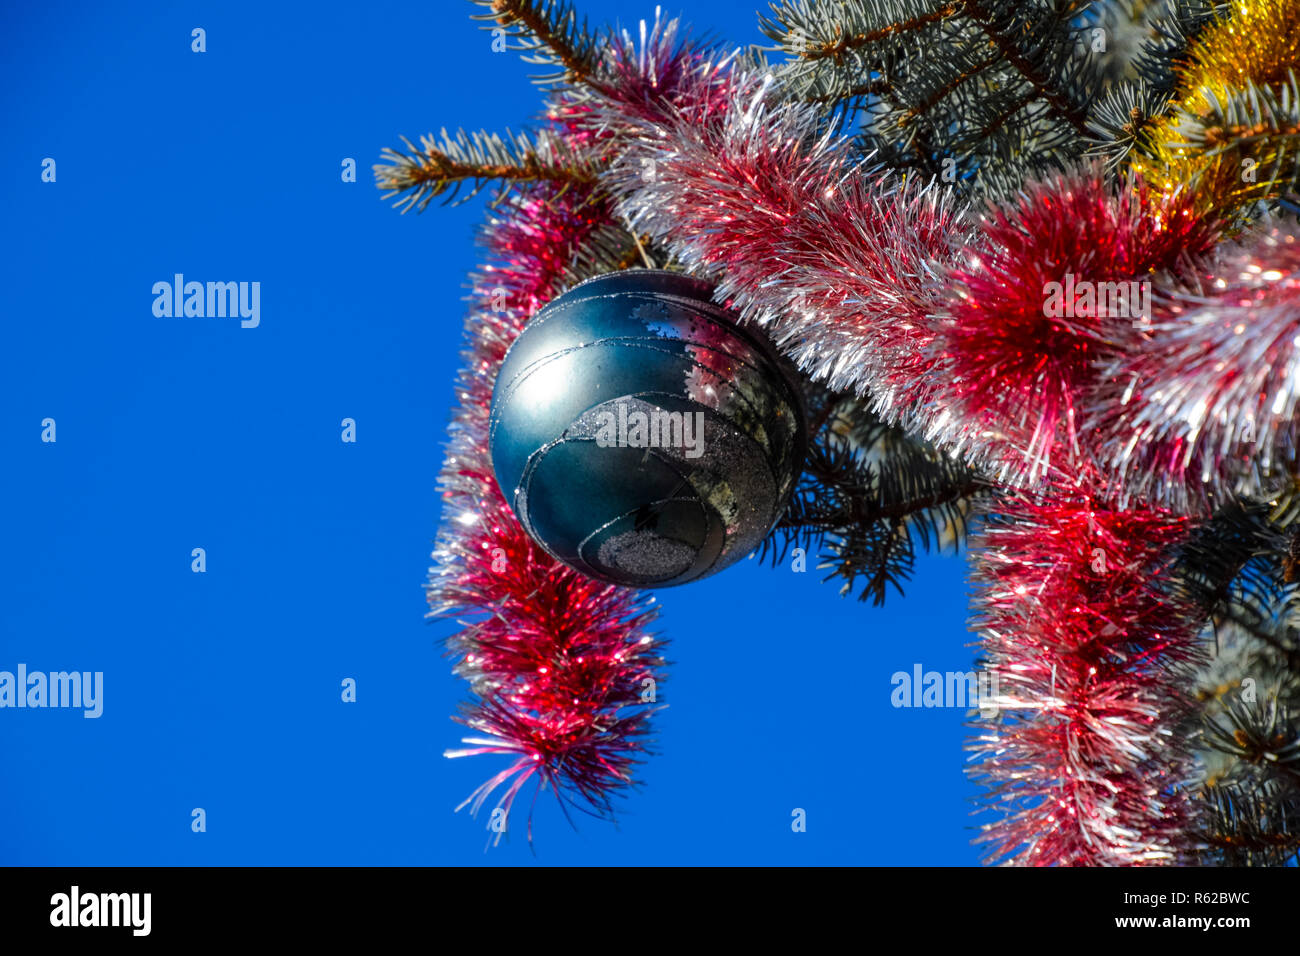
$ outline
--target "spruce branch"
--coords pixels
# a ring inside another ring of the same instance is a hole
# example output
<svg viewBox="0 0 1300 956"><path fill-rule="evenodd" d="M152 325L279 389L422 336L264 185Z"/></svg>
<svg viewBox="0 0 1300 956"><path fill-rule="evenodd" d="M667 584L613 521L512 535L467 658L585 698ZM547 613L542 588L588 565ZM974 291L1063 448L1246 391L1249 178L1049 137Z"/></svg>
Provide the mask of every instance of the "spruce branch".
<svg viewBox="0 0 1300 956"><path fill-rule="evenodd" d="M523 53L525 62L557 67L558 73L537 78L540 83L562 82L577 83L589 79L596 71L601 59L599 38L589 30L585 17L580 22L575 7L567 0L470 0L478 5L488 8L488 13L471 16L475 19L492 23L484 29L504 29L515 42L514 49Z"/></svg>
<svg viewBox="0 0 1300 956"><path fill-rule="evenodd" d="M1115 85L1097 105L1088 121L1089 133L1089 153L1101 157L1109 170L1117 171L1133 153L1149 150L1158 122L1169 105L1171 94L1159 91L1143 84L1126 84Z"/></svg>
<svg viewBox="0 0 1300 956"><path fill-rule="evenodd" d="M778 566L792 547L821 550L820 568L843 580L841 595L860 587L859 599L882 605L889 585L902 593L901 582L911 574L918 544L927 549L964 540L969 502L987 486L964 466L938 453L932 446L880 421L861 400L837 395L808 384L810 408L814 409L811 443L804 470L792 501L759 554Z"/></svg>
<svg viewBox="0 0 1300 956"><path fill-rule="evenodd" d="M827 532L853 524L867 524L883 521L894 522L971 497L987 487L974 476L913 496L896 499L863 493L867 483L847 480L842 472L843 462L837 463L831 455L818 455L808 463L807 470L812 477L827 484L835 484L846 497L834 511L824 509L800 514L787 514L777 524L776 528L804 532Z"/></svg>
<svg viewBox="0 0 1300 956"><path fill-rule="evenodd" d="M1300 552L1300 489L1293 480L1271 495L1236 500L1222 508L1186 542L1178 558L1175 586L1207 615L1211 627L1206 644L1213 657L1197 675L1199 709L1185 730L1189 740L1196 740L1207 779L1199 791L1201 812L1200 833L1209 862L1237 865L1281 865L1300 850L1300 644L1296 625L1300 620L1300 588L1295 587L1294 553Z"/></svg>
<svg viewBox="0 0 1300 956"><path fill-rule="evenodd" d="M829 59L838 61L842 59L847 51L863 47L867 45L916 31L954 16L960 8L960 3L945 3L937 9L911 16L864 32L846 33L837 30L837 35L832 39L811 41L799 44L796 53L805 60Z"/></svg>
<svg viewBox="0 0 1300 956"><path fill-rule="evenodd" d="M936 107L946 98L957 91L962 84L977 77L984 71L996 65L999 55L993 54L982 59L970 67L962 69L927 96L922 102L903 111L898 119L899 125L905 127L917 120Z"/></svg>
<svg viewBox="0 0 1300 956"><path fill-rule="evenodd" d="M1087 136L1086 111L1059 85L1058 80L1044 64L1021 48L1019 36L1024 32L1024 25L1017 22L1018 18L1007 17L980 0L963 0L963 7L974 22L1001 54L1004 59L1014 67L1032 88L1034 98L1040 98L1049 104L1060 118L1066 122L1081 136ZM1068 2L1057 15L1063 22L1081 11L1087 4L1080 2Z"/></svg>
<svg viewBox="0 0 1300 956"><path fill-rule="evenodd" d="M1227 719L1224 723L1208 721L1206 725L1206 739L1210 746L1234 757L1240 762L1258 767L1267 776L1284 776L1290 778L1290 785L1300 784L1300 726L1291 712L1273 696L1254 704L1233 700L1224 712Z"/></svg>
<svg viewBox="0 0 1300 956"><path fill-rule="evenodd" d="M1207 90L1204 95L1210 106L1208 113L1193 113L1180 106L1169 119L1167 134L1155 151L1156 161L1164 166L1152 166L1153 173L1192 183L1205 202L1248 220L1250 207L1257 202L1272 202L1300 188L1300 80L1293 71L1278 88L1260 87L1248 82L1222 96Z"/></svg>
<svg viewBox="0 0 1300 956"><path fill-rule="evenodd" d="M1206 823L1200 838L1225 866L1283 866L1289 861L1300 862L1300 802L1294 794L1278 793L1275 789L1258 792L1239 784L1206 787L1204 795Z"/></svg>
<svg viewBox="0 0 1300 956"><path fill-rule="evenodd" d="M806 98L807 102L829 104L844 100L857 100L869 97L877 97L887 95L890 89L888 82L880 78L876 78L838 93L820 92L808 94Z"/></svg>
<svg viewBox="0 0 1300 956"><path fill-rule="evenodd" d="M1253 599L1243 599L1244 608L1233 606L1215 618L1213 622L1216 632L1225 626L1233 626L1272 651L1280 660L1284 661L1288 669L1300 677L1300 647L1288 634L1279 632L1278 628L1266 626L1259 612L1253 605Z"/></svg>
<svg viewBox="0 0 1300 956"><path fill-rule="evenodd" d="M1178 91L1178 67L1188 59L1191 46L1206 25L1225 12L1227 5L1206 0L1162 0L1149 4L1133 4L1131 26L1145 35L1124 71L1123 82L1112 83L1092 110L1088 120L1089 153L1103 157L1109 169L1116 170L1134 153L1149 153L1154 146L1153 137L1158 135L1160 123Z"/></svg>
<svg viewBox="0 0 1300 956"><path fill-rule="evenodd" d="M489 182L501 181L509 185L533 182L550 182L568 186L592 186L596 181L596 173L588 160L578 154L561 138L544 129L532 137L507 131L506 136L479 131L469 134L459 130L453 139L444 129L438 139L431 134L422 135L418 148L403 136L406 152L385 148L381 155L389 162L373 166L377 187L385 191L382 198L399 197L393 204L404 213L413 208L421 213L434 197L445 196L445 202L452 202L467 183L470 188L460 201L471 199Z"/></svg>
<svg viewBox="0 0 1300 956"><path fill-rule="evenodd" d="M1175 586L1209 618L1227 618L1235 605L1240 610L1253 600L1262 608L1270 607L1275 591L1267 572L1255 559L1270 552L1280 541L1277 529L1271 527L1269 503L1260 500L1240 499L1226 505L1187 539L1177 557ZM1259 610L1258 617L1268 612Z"/></svg>
<svg viewBox="0 0 1300 956"><path fill-rule="evenodd" d="M1134 68L1141 85L1156 95L1171 97L1177 90L1177 68L1188 60L1190 47L1205 27L1227 11L1229 4L1212 0L1163 0L1148 7L1143 11L1150 34L1135 57Z"/></svg>
<svg viewBox="0 0 1300 956"><path fill-rule="evenodd" d="M1084 0L1042 0L1026 6L1010 0L953 0L947 4L914 0L850 0L835 4L784 0L759 27L793 57L776 70L788 97L831 105L838 123L854 113L863 113L860 149L899 169L918 168L931 175L960 163L958 178L997 196L1010 195L1031 175L1065 169L1082 153L1091 106L1107 80L1089 55L1076 49L1077 22L1090 5Z"/></svg>
<svg viewBox="0 0 1300 956"><path fill-rule="evenodd" d="M833 108L832 119L841 122L865 100L888 95L897 82L886 56L893 42L914 33L932 36L934 27L959 11L959 2L938 4L925 0L899 0L887 4L872 0L848 0L832 9L816 0L783 0L779 5L770 3L772 15L759 17L759 29L793 58L777 71L783 82L780 88L795 99L828 104Z"/></svg>

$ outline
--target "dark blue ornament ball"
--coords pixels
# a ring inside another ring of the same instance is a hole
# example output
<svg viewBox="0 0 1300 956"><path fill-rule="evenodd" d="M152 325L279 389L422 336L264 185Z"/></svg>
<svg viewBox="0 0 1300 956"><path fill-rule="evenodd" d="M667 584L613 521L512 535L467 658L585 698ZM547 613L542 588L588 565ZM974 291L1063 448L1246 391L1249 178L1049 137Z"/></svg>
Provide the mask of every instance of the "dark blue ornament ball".
<svg viewBox="0 0 1300 956"><path fill-rule="evenodd" d="M532 319L509 350L495 382L488 434L495 477L504 495L530 536L556 559L594 578L629 587L662 587L694 581L727 567L759 546L782 513L798 479L807 445L802 395L764 339L711 302L708 283L670 272L637 268L588 279L552 301Z"/></svg>

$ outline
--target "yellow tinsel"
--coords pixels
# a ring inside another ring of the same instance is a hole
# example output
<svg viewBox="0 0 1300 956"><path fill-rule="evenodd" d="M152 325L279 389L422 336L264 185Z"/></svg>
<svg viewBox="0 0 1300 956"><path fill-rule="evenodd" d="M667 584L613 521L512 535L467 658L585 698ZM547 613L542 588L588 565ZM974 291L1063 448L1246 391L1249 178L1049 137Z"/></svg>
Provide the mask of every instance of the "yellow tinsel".
<svg viewBox="0 0 1300 956"><path fill-rule="evenodd" d="M1227 104L1258 89L1279 90L1300 72L1300 0L1251 0L1235 3L1227 14L1207 25L1189 47L1187 61L1177 69L1179 95L1168 114L1153 124L1149 132L1147 154L1133 158L1133 168L1165 191L1191 187L1199 209L1234 220L1244 208L1260 200L1273 197L1296 179L1300 132L1280 116L1226 117Z"/></svg>
<svg viewBox="0 0 1300 956"><path fill-rule="evenodd" d="M1188 62L1177 70L1180 90L1184 92L1180 105L1190 113L1203 113L1212 108L1205 94L1211 93L1220 98L1250 82L1258 86L1275 86L1285 81L1290 71L1300 66L1300 0L1238 0L1226 16L1207 25L1190 46Z"/></svg>

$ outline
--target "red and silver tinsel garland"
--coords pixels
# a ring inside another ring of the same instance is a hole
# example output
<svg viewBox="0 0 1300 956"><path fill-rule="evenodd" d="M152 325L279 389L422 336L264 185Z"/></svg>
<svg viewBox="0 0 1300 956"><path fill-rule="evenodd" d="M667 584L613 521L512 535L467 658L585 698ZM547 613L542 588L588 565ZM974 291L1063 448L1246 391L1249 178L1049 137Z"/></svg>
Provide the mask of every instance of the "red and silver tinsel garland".
<svg viewBox="0 0 1300 956"><path fill-rule="evenodd" d="M488 418L494 379L506 351L533 312L565 287L578 249L609 224L607 209L585 190L540 183L508 197L483 233L490 260L473 279L473 305L466 322L467 344L440 487L445 506L428 587L431 615L465 614L464 628L446 642L457 673L470 682L475 697L458 719L477 734L447 756L496 753L510 756L513 762L482 785L466 801L476 813L499 788L502 818L493 822L498 839L507 829L514 800L530 780L552 787L557 797L603 814L610 810L610 795L632 782L632 768L642 753L653 707L641 699L646 679L663 682L662 644L646 631L656 611L643 594L592 580L555 561L529 538L495 484L488 449Z"/></svg>
<svg viewBox="0 0 1300 956"><path fill-rule="evenodd" d="M612 813L611 798L633 782L633 768L643 754L664 673L663 644L646 630L657 612L645 593L597 582L557 562L530 539L507 504L493 476L488 441L488 420L494 381L506 352L533 313L581 277L575 270L595 238L622 236L606 200L589 184L539 182L508 192L483 231L488 261L473 277L472 307L465 324L467 343L440 486L444 507L427 590L431 616L465 615L464 628L446 641L456 672L470 682L474 697L458 719L477 734L447 756L506 754L512 763L481 785L465 802L477 813L496 792L502 819L491 821L498 838L506 829L515 800L531 780L552 789L563 804L600 815ZM605 89L618 92L630 111L679 102L702 119L726 105L723 97L695 97L694 79L711 65L677 42L674 26L666 23L638 48L625 36L607 52ZM548 110L549 128L565 149L598 164L615 149L610 132L592 128L587 105L559 92Z"/></svg>
<svg viewBox="0 0 1300 956"><path fill-rule="evenodd" d="M1082 427L1101 402L1114 402L1115 365L1159 354L1161 328L1146 314L1108 315L1094 303L1051 316L1043 306L1051 282L1183 282L1203 272L1218 235L1218 224L1199 219L1182 195L1150 193L1141 182L1111 184L1097 167L1029 186L1015 203L964 216L948 189L889 179L855 166L846 144L820 132L815 110L776 102L759 77L712 73L696 77L702 96L730 95L729 108L706 123L682 109L628 110L612 96L591 116L628 145L607 179L626 220L672 250L680 262L720 282L720 295L767 328L782 349L815 379L870 396L881 413L966 457L1005 484L987 528L975 541L976 610L986 662L1010 681L1003 717L975 743L996 821L984 832L994 860L1038 864L1177 863L1190 846L1189 756L1172 732L1187 709L1185 670L1197 658L1195 617L1164 589L1161 570L1190 527L1190 518L1133 493L1103 432ZM1232 379L1248 355L1228 349L1216 371ZM1285 295L1292 269L1260 296ZM1287 400L1270 405L1289 415Z"/></svg>
<svg viewBox="0 0 1300 956"><path fill-rule="evenodd" d="M1266 490L1279 477L1297 473L1297 412L1300 405L1300 226L1267 221L1249 234L1216 248L1213 260L1191 275L1164 277L1155 300L1152 326L1139 347L1129 349L1106 370L1103 389L1091 406L1086 426L1097 431L1095 448L1127 500L1161 502L1179 510L1196 513L1234 493L1253 494Z"/></svg>
<svg viewBox="0 0 1300 956"><path fill-rule="evenodd" d="M973 775L989 789L985 803L999 814L980 836L992 859L1031 865L1145 865L1179 863L1192 817L1187 787L1193 772L1190 759L1172 733L1189 708L1187 671L1198 659L1192 610L1160 591L1159 580L1171 546L1183 539L1191 521L1157 511L1111 507L1092 490L1096 475L1084 475L1037 495L1015 490L1003 496L972 543L974 621L982 640L982 665L997 675L999 721L984 727L970 746L978 758Z"/></svg>
<svg viewBox="0 0 1300 956"><path fill-rule="evenodd" d="M877 411L974 463L1004 486L972 548L984 663L999 672L1002 715L973 744L997 820L984 828L992 860L1037 864L1145 864L1178 862L1190 847L1189 756L1172 732L1188 706L1185 671L1197 658L1194 615L1162 586L1164 564L1207 503L1294 461L1300 263L1295 232L1277 227L1215 250L1218 224L1201 220L1179 194L1152 194L1139 182L1112 184L1098 167L1027 186L1018 201L973 213L946 186L881 174L855 160L847 141L823 131L815 107L779 102L767 79L679 43L672 23L660 23L637 44L625 36L610 45L599 80L558 120L575 143L600 150L617 215L719 286L718 297L765 327L782 350L818 381L870 397ZM532 774L601 808L628 777L648 716L630 691L660 664L659 647L643 630L652 612L634 593L589 582L555 564L527 540L491 481L485 430L493 374L526 315L565 286L567 264L607 210L584 193L538 186L514 196L486 234L497 264L478 277L468 359L443 485L449 503L429 594L433 604L481 613L451 644L479 698L465 721L488 736L461 753L505 752L517 760L474 795L476 806L511 777L505 807ZM1106 315L1093 301L1059 314L1043 308L1047 287L1066 281L1149 283L1154 315ZM1243 451L1242 421L1263 455ZM509 305L505 315L487 303L504 289Z"/></svg>

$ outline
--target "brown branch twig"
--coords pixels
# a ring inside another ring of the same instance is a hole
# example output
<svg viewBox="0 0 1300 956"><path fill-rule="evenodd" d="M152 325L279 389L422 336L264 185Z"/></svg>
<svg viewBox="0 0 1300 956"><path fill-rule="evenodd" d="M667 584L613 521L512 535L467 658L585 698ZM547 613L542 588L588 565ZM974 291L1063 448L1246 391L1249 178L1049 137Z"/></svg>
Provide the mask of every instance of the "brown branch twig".
<svg viewBox="0 0 1300 956"><path fill-rule="evenodd" d="M800 57L807 60L831 59L838 60L849 50L866 45L891 36L914 31L954 16L961 7L958 3L950 2L931 12L911 19L897 22L878 29L861 33L844 35L833 41L809 46L799 51Z"/></svg>
<svg viewBox="0 0 1300 956"><path fill-rule="evenodd" d="M486 182L501 181L509 183L552 182L568 187L579 186L589 187L598 184L594 173L567 165L546 162L533 155L527 156L524 163L477 163L458 160L435 148L418 150L407 141L412 153L402 154L387 148L382 152L391 163L373 166L377 186L385 191L383 199L408 191L413 192L398 204L408 208L417 204L422 210L433 197L443 194L465 182L476 183L475 193Z"/></svg>
<svg viewBox="0 0 1300 956"><path fill-rule="evenodd" d="M517 23L522 25L553 53L558 61L565 67L567 79L581 81L589 79L595 70L595 64L584 58L568 41L565 37L551 30L551 25L545 17L540 16L533 4L527 0L491 0L490 8L500 24L508 27Z"/></svg>
<svg viewBox="0 0 1300 956"><path fill-rule="evenodd" d="M987 489L987 484L979 478L972 478L961 484L951 486L934 494L911 499L884 506L866 502L859 498L855 498L852 506L839 514L816 520L800 521L784 518L775 527L783 529L829 529L851 525L867 525L881 520L900 521L908 516L965 498Z"/></svg>
<svg viewBox="0 0 1300 956"><path fill-rule="evenodd" d="M979 0L962 0L962 7L1003 56L1035 90L1037 98L1041 98L1082 137L1087 137L1086 115L1071 100L1049 83L1048 79L1023 56L1017 46L995 27L992 15Z"/></svg>

